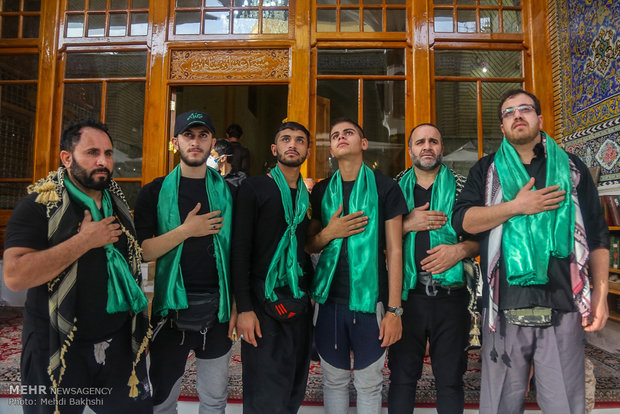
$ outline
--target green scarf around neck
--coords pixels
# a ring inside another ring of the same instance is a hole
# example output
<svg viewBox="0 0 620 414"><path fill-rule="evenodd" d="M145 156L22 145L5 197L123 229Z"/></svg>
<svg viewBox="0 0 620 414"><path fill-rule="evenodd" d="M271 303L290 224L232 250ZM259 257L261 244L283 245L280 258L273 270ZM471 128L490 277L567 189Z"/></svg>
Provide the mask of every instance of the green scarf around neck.
<svg viewBox="0 0 620 414"><path fill-rule="evenodd" d="M561 190L565 190L567 195L557 210L544 211L533 215L521 215L510 218L503 226L502 248L508 283L521 286L546 284L548 280L547 272L550 255L559 258L568 257L572 251L574 243L575 213L575 206L570 196L572 187L568 155L545 133L541 131L542 142L546 149L546 186L559 185ZM501 186L504 201L513 200L524 185L531 179L514 147L504 138L494 160Z"/></svg>
<svg viewBox="0 0 620 414"><path fill-rule="evenodd" d="M131 311L138 313L147 308L148 301L142 290L135 280L123 255L115 248L113 242L104 246L106 257L108 277L108 297L106 310L109 314L118 312ZM105 188L102 192L102 205L103 215L93 199L79 190L67 175L64 181L65 186L72 201L82 208L90 211L93 221L99 221L114 214L112 201L109 193Z"/></svg>
<svg viewBox="0 0 620 414"><path fill-rule="evenodd" d="M363 163L353 186L349 201L348 213L363 211L368 220L365 231L347 238L347 249L349 260L350 289L349 310L356 311L374 313L379 294L378 265L378 233L379 229L378 216L378 195L374 172ZM329 295L329 290L334 276L341 250L343 238L333 239L323 250L315 274L312 290L314 299L320 303L325 303ZM323 227L327 226L331 217L343 202L343 192L340 172L338 169L330 180L322 200L321 211Z"/></svg>
<svg viewBox="0 0 620 414"><path fill-rule="evenodd" d="M447 217L447 222L441 228L429 231L431 249L442 244L453 245L458 243L457 235L451 224L452 212L455 201L456 183L454 176L448 167L442 164L433 184L431 194L430 210L443 211ZM403 248L403 288L402 299L407 300L409 289L415 289L417 281L417 271L415 261L415 237L418 232L410 232L405 237ZM416 180L415 171L413 167L400 178L399 184L405 197L409 211L415 208L414 191ZM447 286L463 283L463 263L459 261L456 265L442 273L431 276L442 285Z"/></svg>
<svg viewBox="0 0 620 414"><path fill-rule="evenodd" d="M230 317L229 265L232 218L232 198L228 186L219 173L212 168L206 167L205 183L210 211L221 211L221 216L224 220L219 232L213 236L216 264L218 275L220 299L218 314L219 322L227 322ZM186 309L188 305L186 292L183 281L180 261L184 242L157 259L153 307L153 311L157 315L166 316L170 310ZM181 222L178 204L178 195L181 176L181 169L179 164L164 180L159 195L157 207L158 229L158 235L162 235L180 226Z"/></svg>
<svg viewBox="0 0 620 414"><path fill-rule="evenodd" d="M298 245L296 231L298 225L304 220L309 206L309 195L300 173L298 178L295 205L293 202L290 189L283 174L277 165L270 172L280 191L287 227L279 242L268 269L265 282L265 298L273 302L278 299L274 292L274 288L288 285L295 298L300 298L305 294L299 287L299 278L303 276L303 271L298 261Z"/></svg>

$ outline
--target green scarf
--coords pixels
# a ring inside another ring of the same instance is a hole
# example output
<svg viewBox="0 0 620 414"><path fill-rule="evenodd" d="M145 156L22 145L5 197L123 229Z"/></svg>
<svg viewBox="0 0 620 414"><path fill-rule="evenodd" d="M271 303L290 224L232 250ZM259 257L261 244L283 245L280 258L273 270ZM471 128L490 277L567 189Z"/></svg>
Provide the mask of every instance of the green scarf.
<svg viewBox="0 0 620 414"><path fill-rule="evenodd" d="M458 243L457 235L451 224L453 206L455 201L456 181L449 168L442 164L433 184L431 196L430 210L445 212L448 220L440 229L429 231L430 241L430 248L443 244L452 245ZM405 237L403 256L404 263L402 300L407 300L409 290L416 288L417 278L417 271L415 261L415 237L418 232L410 232ZM432 278L438 281L441 285L448 286L463 283L463 263L459 261L456 265L441 274L433 275ZM414 189L416 181L415 171L412 167L408 172L404 174L399 183L405 197L409 211L415 208Z"/></svg>
<svg viewBox="0 0 620 414"><path fill-rule="evenodd" d="M297 254L298 246L296 232L297 226L304 220L309 206L309 195L300 173L298 178L295 204L293 205L290 189L278 165L271 170L271 174L280 192L286 220L287 228L279 243L269 266L265 282L265 298L273 302L279 300L273 292L274 288L288 285L295 298L301 298L305 293L299 289L299 278L303 276L303 271L299 264Z"/></svg>
<svg viewBox="0 0 620 414"><path fill-rule="evenodd" d="M221 210L221 215L224 219L223 226L218 233L214 235L213 241L219 281L220 295L218 318L221 323L230 319L229 266L231 230L232 220L232 198L228 186L217 171L207 167L205 178L205 183L210 211ZM184 243L181 243L157 260L153 306L154 313L161 316L166 316L169 310L187 309L187 297L182 276L180 261ZM180 164L163 181L157 206L158 228L158 235L164 234L180 226L181 222L178 204L178 194L181 175Z"/></svg>
<svg viewBox="0 0 620 414"><path fill-rule="evenodd" d="M349 213L363 211L369 220L365 231L349 237L347 241L347 250L350 261L350 291L349 310L358 311L372 313L376 312L376 303L379 295L378 264L377 258L379 225L378 220L378 196L374 172L363 163L353 186L349 201ZM340 254L343 238L333 239L323 250L315 274L313 282L313 298L320 303L324 303L327 299ZM323 227L327 226L331 217L343 202L342 178L338 169L330 180L322 200L321 211Z"/></svg>
<svg viewBox="0 0 620 414"><path fill-rule="evenodd" d="M108 297L106 311L110 313L122 312L131 310L136 313L138 313L147 308L148 301L139 285L136 282L123 255L115 248L113 242L104 246L107 261L108 283ZM70 199L83 209L88 209L92 217L93 221L99 221L113 215L113 207L111 197L108 191L104 189L102 192L102 203L103 215L92 198L88 196L75 186L70 179L65 179L64 183L69 195Z"/></svg>
<svg viewBox="0 0 620 414"><path fill-rule="evenodd" d="M557 210L545 211L532 215L521 215L513 217L504 223L502 241L503 256L506 266L508 284L523 286L544 284L548 282L547 272L550 255L559 258L567 258L572 251L574 243L575 209L573 201L570 196L572 188L568 155L548 135L541 131L543 142L546 146L546 186L559 185L561 190L565 190L567 195ZM505 138L495 156L495 163L503 194L504 201L513 200L522 187L529 181L530 177L513 146Z"/></svg>

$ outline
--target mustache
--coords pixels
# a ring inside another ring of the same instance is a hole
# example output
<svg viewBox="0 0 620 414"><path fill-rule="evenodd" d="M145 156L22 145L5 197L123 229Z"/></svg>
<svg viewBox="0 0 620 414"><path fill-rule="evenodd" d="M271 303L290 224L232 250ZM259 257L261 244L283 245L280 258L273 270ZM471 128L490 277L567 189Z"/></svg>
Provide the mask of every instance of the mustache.
<svg viewBox="0 0 620 414"><path fill-rule="evenodd" d="M98 168L92 171L90 174L92 176L97 173L106 173L110 176L111 175L111 171L108 169L104 167L100 167L102 168Z"/></svg>

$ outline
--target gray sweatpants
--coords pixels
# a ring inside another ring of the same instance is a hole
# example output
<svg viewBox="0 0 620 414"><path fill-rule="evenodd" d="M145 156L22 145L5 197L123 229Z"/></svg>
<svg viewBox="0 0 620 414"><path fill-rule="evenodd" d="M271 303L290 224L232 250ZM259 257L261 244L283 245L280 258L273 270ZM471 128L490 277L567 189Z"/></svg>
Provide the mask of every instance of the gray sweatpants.
<svg viewBox="0 0 620 414"><path fill-rule="evenodd" d="M496 332L492 335L488 329L487 314L485 309L483 329L480 410L481 414L500 414L523 413L525 396L532 360L534 365L537 402L545 414L583 414L585 410L584 337L580 314L576 312L565 313L553 312L553 326L544 328L522 327L506 323L503 312L499 312Z"/></svg>

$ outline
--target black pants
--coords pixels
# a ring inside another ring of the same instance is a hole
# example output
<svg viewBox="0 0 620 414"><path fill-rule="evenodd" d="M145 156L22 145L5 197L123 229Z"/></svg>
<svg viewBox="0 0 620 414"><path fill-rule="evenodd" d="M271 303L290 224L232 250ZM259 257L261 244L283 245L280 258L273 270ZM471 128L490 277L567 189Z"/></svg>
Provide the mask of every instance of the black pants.
<svg viewBox="0 0 620 414"><path fill-rule="evenodd" d="M254 306L259 321L263 338L257 338L258 348L242 341L243 395L243 414L296 414L304 399L310 361L312 330L312 315L310 311L298 316L292 321L279 322L266 315L259 306Z"/></svg>
<svg viewBox="0 0 620 414"><path fill-rule="evenodd" d="M153 389L153 404L158 405L163 403L168 397L175 384L183 375L189 353L193 350L197 358L204 359L211 359L220 357L227 353L232 345L230 340L227 336L228 323L218 323L203 336L200 332L180 331L168 320L156 333L152 339L149 350L151 363L149 371L149 375ZM217 375L225 375L228 373L217 373Z"/></svg>
<svg viewBox="0 0 620 414"><path fill-rule="evenodd" d="M70 345L64 357L66 364L66 370L63 376L58 397L59 409L61 413L81 413L87 404L95 413L109 413L113 414L129 412L135 414L152 412L152 401L146 373L146 356L142 355L139 363L136 368L136 373L140 382L138 386L139 395L135 398L129 398L130 389L127 384L132 371L133 356L131 350L129 324L97 346L92 342L76 340ZM31 331L24 335L23 342L21 365L22 385L26 385L36 392L22 395L25 402L23 409L26 414L54 413L56 401L50 389L51 384L47 371L49 361L47 332Z"/></svg>
<svg viewBox="0 0 620 414"><path fill-rule="evenodd" d="M388 409L391 414L412 413L414 408L417 382L421 375L426 348L427 338L430 345L429 351L437 390L437 413L462 413L464 408L463 375L466 369L467 357L465 350L468 340L470 318L467 310L468 296L465 290L454 291L449 295L442 292L441 296L433 297L422 295L409 295L408 301L403 302L403 334L401 339L389 348L388 357L388 365L391 371L388 401Z"/></svg>

